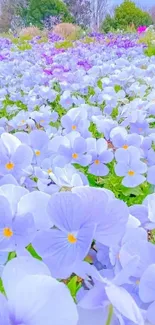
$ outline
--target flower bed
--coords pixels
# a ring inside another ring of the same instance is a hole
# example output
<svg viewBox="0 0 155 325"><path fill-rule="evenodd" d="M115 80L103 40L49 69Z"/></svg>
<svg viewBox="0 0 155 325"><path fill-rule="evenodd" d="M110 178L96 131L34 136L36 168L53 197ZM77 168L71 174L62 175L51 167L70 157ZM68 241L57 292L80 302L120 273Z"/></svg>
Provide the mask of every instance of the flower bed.
<svg viewBox="0 0 155 325"><path fill-rule="evenodd" d="M22 38L0 39L0 175L0 268L1 272L0 317L0 324L5 325L76 325L155 324L155 248L154 244L155 210L155 56L147 57L144 52L145 45L139 42L139 36L134 34L119 35L113 34L103 35L95 33L75 42L65 41L52 33L46 40L39 36L28 40Z"/></svg>

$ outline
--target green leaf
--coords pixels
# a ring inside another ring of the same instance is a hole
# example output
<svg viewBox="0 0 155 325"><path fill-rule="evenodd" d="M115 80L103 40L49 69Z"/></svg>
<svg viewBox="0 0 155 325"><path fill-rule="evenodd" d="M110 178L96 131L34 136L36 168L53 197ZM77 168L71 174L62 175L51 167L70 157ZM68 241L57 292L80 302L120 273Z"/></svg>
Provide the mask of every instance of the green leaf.
<svg viewBox="0 0 155 325"><path fill-rule="evenodd" d="M68 282L67 286L70 291L71 294L74 299L75 299L76 295L76 294L80 288L81 287L81 283L78 282L78 278L77 276L73 276L69 282Z"/></svg>
<svg viewBox="0 0 155 325"><path fill-rule="evenodd" d="M43 260L42 259L37 253L31 244L26 247L26 248L33 257L39 260Z"/></svg>
<svg viewBox="0 0 155 325"><path fill-rule="evenodd" d="M121 190L124 195L127 196L133 195L136 196L142 195L143 193L140 187L139 186L134 188L127 188L122 186L122 189Z"/></svg>
<svg viewBox="0 0 155 325"><path fill-rule="evenodd" d="M96 176L92 175L93 174L88 174L87 178L89 182L89 185L93 187L96 187L97 185L97 181Z"/></svg>
<svg viewBox="0 0 155 325"><path fill-rule="evenodd" d="M100 78L97 82L97 86L102 90L103 89L102 84L102 82Z"/></svg>
<svg viewBox="0 0 155 325"><path fill-rule="evenodd" d="M120 91L121 89L122 91L122 87L119 85L115 85L114 88L116 93Z"/></svg>
<svg viewBox="0 0 155 325"><path fill-rule="evenodd" d="M9 261L16 257L16 252L12 251L14 252L10 252L8 255L8 261Z"/></svg>
<svg viewBox="0 0 155 325"><path fill-rule="evenodd" d="M5 291L2 280L0 277L0 292L5 295L6 295Z"/></svg>

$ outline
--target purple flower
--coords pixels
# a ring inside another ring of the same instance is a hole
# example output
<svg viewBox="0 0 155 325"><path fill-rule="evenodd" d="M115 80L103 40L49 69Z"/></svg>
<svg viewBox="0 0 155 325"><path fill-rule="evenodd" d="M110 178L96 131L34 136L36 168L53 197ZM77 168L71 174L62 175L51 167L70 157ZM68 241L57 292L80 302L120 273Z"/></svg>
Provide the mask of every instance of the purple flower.
<svg viewBox="0 0 155 325"><path fill-rule="evenodd" d="M90 222L90 214L83 200L77 195L72 193L67 192L65 193L53 194L53 195L49 202L48 208L48 212L51 219L56 229L51 229L47 231L40 231L36 236L33 242L34 247L38 253L42 257L44 261L49 267L54 277L61 277L65 276L67 269L71 270L71 274L73 269L73 265L78 261L82 261L84 259L88 252L94 236L95 226L95 222Z"/></svg>
<svg viewBox="0 0 155 325"><path fill-rule="evenodd" d="M90 139L87 139L87 143L88 153L90 153L92 157L91 166L90 164L88 172L97 176L106 176L109 172L108 166L104 165L112 161L113 157L113 154L111 150L108 150L108 146L107 141L106 141L103 139L99 139L97 140L92 138L88 138Z"/></svg>
<svg viewBox="0 0 155 325"><path fill-rule="evenodd" d="M65 91L61 97L60 100L60 104L63 108L67 110L72 107L73 104L73 100L69 91Z"/></svg>
<svg viewBox="0 0 155 325"><path fill-rule="evenodd" d="M71 133L69 138L68 141L68 146L60 145L58 152L58 156L56 157L55 162L58 166L63 167L65 164L70 163L76 163L81 165L82 166L88 166L91 161L91 155L87 154L87 146L86 141L84 138L80 137L78 133L73 134Z"/></svg>
<svg viewBox="0 0 155 325"><path fill-rule="evenodd" d="M148 168L148 170L147 181L151 184L155 185L155 166L152 166Z"/></svg>
<svg viewBox="0 0 155 325"><path fill-rule="evenodd" d="M134 147L129 147L128 151L123 149L118 149L115 154L115 155L117 162L115 169L116 175L121 176L119 177L124 177L122 183L125 187L135 187L139 185L144 182L146 178L142 175L147 172L147 165L143 162L140 159L140 154L139 150Z"/></svg>
<svg viewBox="0 0 155 325"><path fill-rule="evenodd" d="M21 199L28 194L27 190L21 187L8 184L10 185L4 185L0 187L0 207L1 205L0 214L0 250L9 252L14 250L18 252L22 251L31 241L34 238L36 229L35 228L34 220L31 211L27 209L27 213L22 213L20 210L20 206L22 206Z"/></svg>
<svg viewBox="0 0 155 325"><path fill-rule="evenodd" d="M139 295L143 302L149 304L149 307L147 308L146 317L147 321L151 324L154 324L155 322L155 312L154 314L155 306L155 264L150 264L143 274L140 281L139 288Z"/></svg>
<svg viewBox="0 0 155 325"><path fill-rule="evenodd" d="M146 120L140 121L137 120L135 123L130 123L130 132L133 133L137 133L141 135L145 135L148 134L149 130L149 124Z"/></svg>
<svg viewBox="0 0 155 325"><path fill-rule="evenodd" d="M96 228L95 232L94 237L98 242L106 246L111 247L115 246L119 243L123 236L125 231L129 213L128 209L125 203L121 201L114 198L112 192L102 189L95 188L91 187L86 186L82 187L76 187L72 189L72 192L77 194L84 200L85 204L87 204L90 209L91 218L91 222L96 222ZM91 206L89 205L91 201Z"/></svg>
<svg viewBox="0 0 155 325"><path fill-rule="evenodd" d="M136 277L140 279L142 275L147 268L149 264L155 263L155 247L152 243L148 242L147 242L146 238L144 239L131 238L126 241L122 246L119 253L119 258L122 268L124 268L129 262L133 257L138 257L138 264L135 270L132 271L132 276Z"/></svg>
<svg viewBox="0 0 155 325"><path fill-rule="evenodd" d="M136 134L128 134L125 128L119 127L117 127L112 130L110 135L111 139L112 142L115 148L121 148L121 147L126 150L130 146L140 147L141 143L141 139L140 135Z"/></svg>
<svg viewBox="0 0 155 325"><path fill-rule="evenodd" d="M56 325L64 325L64 321L71 324L75 325L77 324L78 316L76 306L68 290L65 285L52 278L48 269L44 263L29 257L23 257L19 258L16 258L9 262L4 269L2 277L7 298L0 293L0 323L4 325L11 325L24 324L31 325L38 324L42 325L46 323L48 325L52 323ZM21 298L21 292L23 293Z"/></svg>
<svg viewBox="0 0 155 325"><path fill-rule="evenodd" d="M50 151L48 150L49 140L48 136L46 133L46 132L39 130L33 130L29 135L29 139L31 148L32 148L34 153L33 162L35 164L40 165L41 161L46 158L50 156Z"/></svg>
<svg viewBox="0 0 155 325"><path fill-rule="evenodd" d="M31 149L28 145L22 144L20 140L16 137L12 135L7 133L3 133L1 136L0 143L0 157L1 155L0 164L0 173L1 175L10 174L14 175L18 180L20 177L25 175L26 170L30 165L32 161L33 155L33 153Z"/></svg>
<svg viewBox="0 0 155 325"><path fill-rule="evenodd" d="M74 117L67 114L62 117L61 122L63 128L65 129L65 133L73 132L76 131L80 133L82 137L87 137L88 133L89 135L88 129L90 125L90 122L84 117L83 119L80 113L77 117L75 114L75 111L74 113ZM71 111L70 109L69 113Z"/></svg>

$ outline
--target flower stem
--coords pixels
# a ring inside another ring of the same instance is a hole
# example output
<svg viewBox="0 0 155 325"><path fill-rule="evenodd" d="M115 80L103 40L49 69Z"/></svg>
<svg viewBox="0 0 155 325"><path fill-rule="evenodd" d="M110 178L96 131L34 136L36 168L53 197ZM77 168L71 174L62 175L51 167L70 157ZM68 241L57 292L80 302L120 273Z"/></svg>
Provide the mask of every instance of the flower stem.
<svg viewBox="0 0 155 325"><path fill-rule="evenodd" d="M113 306L111 305L110 304L109 309L107 320L105 325L110 325L112 319L113 313Z"/></svg>

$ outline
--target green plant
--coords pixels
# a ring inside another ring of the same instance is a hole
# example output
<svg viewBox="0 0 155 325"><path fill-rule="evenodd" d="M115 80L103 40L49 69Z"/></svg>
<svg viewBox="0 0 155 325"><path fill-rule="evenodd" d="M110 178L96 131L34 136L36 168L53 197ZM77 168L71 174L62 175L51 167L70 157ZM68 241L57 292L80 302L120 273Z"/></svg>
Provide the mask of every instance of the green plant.
<svg viewBox="0 0 155 325"><path fill-rule="evenodd" d="M115 22L118 28L128 28L126 27L133 23L136 28L139 26L143 25L148 26L151 24L152 24L152 19L150 15L146 12L137 7L135 3L134 2L129 0L125 0L120 6L116 7L114 17Z"/></svg>
<svg viewBox="0 0 155 325"><path fill-rule="evenodd" d="M94 42L95 41L94 38L87 36L83 39L83 41L82 42L86 44L90 44Z"/></svg>
<svg viewBox="0 0 155 325"><path fill-rule="evenodd" d="M139 43L143 43L149 46L151 46L153 40L155 40L155 32L151 31L147 31L143 36L139 38Z"/></svg>
<svg viewBox="0 0 155 325"><path fill-rule="evenodd" d="M62 0L35 0L29 0L29 3L27 9L21 12L22 17L24 13L24 17L27 27L31 24L41 28L43 27L43 21L44 19L49 17L50 16L61 16L63 22L73 22L73 19L68 10L66 5L65 4Z"/></svg>
<svg viewBox="0 0 155 325"><path fill-rule="evenodd" d="M55 47L58 49L67 49L73 47L73 43L71 41L67 40L61 42L57 42L55 43Z"/></svg>
<svg viewBox="0 0 155 325"><path fill-rule="evenodd" d="M124 2L119 6L117 6L114 13L114 18L109 15L107 15L101 27L101 30L106 33L114 29L116 30L119 29L129 32L135 31L139 26L143 25L148 26L152 24L152 19L148 12L146 12L142 10L138 7L136 5L133 1L129 0L124 0Z"/></svg>
<svg viewBox="0 0 155 325"><path fill-rule="evenodd" d="M155 56L155 45L152 45L150 46L146 49L144 51L145 55L149 57L154 56Z"/></svg>
<svg viewBox="0 0 155 325"><path fill-rule="evenodd" d="M116 26L115 23L114 18L113 18L109 15L107 15L103 22L101 27L101 31L106 32L104 33L108 33L112 29L114 28L115 30Z"/></svg>
<svg viewBox="0 0 155 325"><path fill-rule="evenodd" d="M31 45L27 43L22 43L24 44L18 45L18 50L22 51L31 50L32 48L32 46Z"/></svg>

